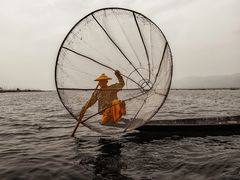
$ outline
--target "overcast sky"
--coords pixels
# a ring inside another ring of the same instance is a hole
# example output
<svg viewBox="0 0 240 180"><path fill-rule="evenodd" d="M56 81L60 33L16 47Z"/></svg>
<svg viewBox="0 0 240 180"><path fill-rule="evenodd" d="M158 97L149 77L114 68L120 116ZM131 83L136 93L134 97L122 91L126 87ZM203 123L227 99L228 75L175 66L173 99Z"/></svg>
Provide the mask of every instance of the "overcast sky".
<svg viewBox="0 0 240 180"><path fill-rule="evenodd" d="M145 15L155 22L162 30L169 42L173 54L174 68L174 79L179 79L189 76L203 76L218 75L240 73L240 18L240 0L132 0L28 0L0 0L0 87L15 88L54 89L54 71L56 58L59 47L65 36L72 26L84 16L97 9L107 7L118 7L129 8Z"/></svg>

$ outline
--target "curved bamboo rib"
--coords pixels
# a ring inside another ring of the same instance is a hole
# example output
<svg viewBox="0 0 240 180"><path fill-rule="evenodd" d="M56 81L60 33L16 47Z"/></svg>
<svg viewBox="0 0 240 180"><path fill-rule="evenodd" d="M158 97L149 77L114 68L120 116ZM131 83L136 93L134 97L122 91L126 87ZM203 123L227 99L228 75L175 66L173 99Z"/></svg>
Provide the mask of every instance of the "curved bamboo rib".
<svg viewBox="0 0 240 180"><path fill-rule="evenodd" d="M144 47L147 59L148 63L149 75L148 79L150 80L151 73L150 70L150 65L149 56L147 50L146 45L143 38L139 25L137 21L135 13L133 12L134 19L139 33L141 39Z"/></svg>
<svg viewBox="0 0 240 180"><path fill-rule="evenodd" d="M120 48L113 40L103 27L98 21L93 14L91 14L94 19L104 32L110 40L115 46L124 57L129 63L136 71L139 75L146 83L147 84L148 84L144 78L137 69L127 57ZM149 85L148 86L151 88Z"/></svg>
<svg viewBox="0 0 240 180"><path fill-rule="evenodd" d="M114 71L116 70L111 67L99 62L96 60L92 58L85 55L79 53L73 50L63 46L62 48L63 48L71 52L83 57L92 61L100 65L109 69L113 71ZM129 77L123 74L121 75L135 83L139 87L144 90L144 88L139 85L136 81Z"/></svg>

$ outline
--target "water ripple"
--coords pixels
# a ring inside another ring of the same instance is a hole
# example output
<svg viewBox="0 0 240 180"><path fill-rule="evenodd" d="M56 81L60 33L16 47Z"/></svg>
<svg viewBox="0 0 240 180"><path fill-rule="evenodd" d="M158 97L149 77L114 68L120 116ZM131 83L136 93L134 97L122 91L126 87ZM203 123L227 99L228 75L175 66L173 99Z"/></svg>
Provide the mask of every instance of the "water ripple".
<svg viewBox="0 0 240 180"><path fill-rule="evenodd" d="M77 138L72 138L70 135L75 125L75 122L59 102L56 92L45 92L39 93L35 92L33 93L8 93L0 94L0 101L5 103L0 105L0 175L1 179L96 179L194 179L198 180L213 179L239 179L240 175L240 145L239 136L176 137L176 136L163 138L155 136L147 136L135 132L121 136L113 137L103 136L97 133L89 131L87 128L81 126L76 134ZM168 120L201 117L213 117L217 115L230 116L239 115L239 110L240 106L239 97L240 91L223 91L171 91L166 102L155 118Z"/></svg>

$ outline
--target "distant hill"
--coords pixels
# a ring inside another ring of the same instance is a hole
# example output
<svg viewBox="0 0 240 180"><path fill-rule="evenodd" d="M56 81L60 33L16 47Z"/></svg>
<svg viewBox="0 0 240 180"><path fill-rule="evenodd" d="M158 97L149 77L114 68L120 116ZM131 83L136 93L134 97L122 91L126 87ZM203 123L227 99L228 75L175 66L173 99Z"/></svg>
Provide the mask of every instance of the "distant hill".
<svg viewBox="0 0 240 180"><path fill-rule="evenodd" d="M180 79L175 79L173 80L171 88L192 89L199 88L203 89L212 88L240 88L240 73L236 73L238 74L226 75L209 76L201 77L188 77Z"/></svg>

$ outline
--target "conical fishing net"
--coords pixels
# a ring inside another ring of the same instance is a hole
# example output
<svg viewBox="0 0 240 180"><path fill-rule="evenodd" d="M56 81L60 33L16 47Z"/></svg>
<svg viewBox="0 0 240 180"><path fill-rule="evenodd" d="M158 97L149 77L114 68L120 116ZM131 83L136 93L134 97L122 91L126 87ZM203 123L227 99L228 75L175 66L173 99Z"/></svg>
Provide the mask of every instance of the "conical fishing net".
<svg viewBox="0 0 240 180"><path fill-rule="evenodd" d="M156 114L163 104L167 96L170 87L172 76L172 58L170 48L166 39L161 30L152 21L141 14L131 10L116 8L99 9L91 13L79 21L69 32L65 38L59 50L57 58L55 74L57 90L60 98L64 106L75 119L78 120L80 111L91 95L100 89L96 88L98 81L93 81L103 73L113 79L108 81L108 85L118 83L118 78L114 75L115 70L119 70L124 81L125 85L117 94L119 100L125 102L126 108L126 112L117 123L109 123L104 126L101 122L102 115L99 111L98 103L97 102L87 109L82 120L82 124L100 133L111 134L120 133L134 129L149 121Z"/></svg>

